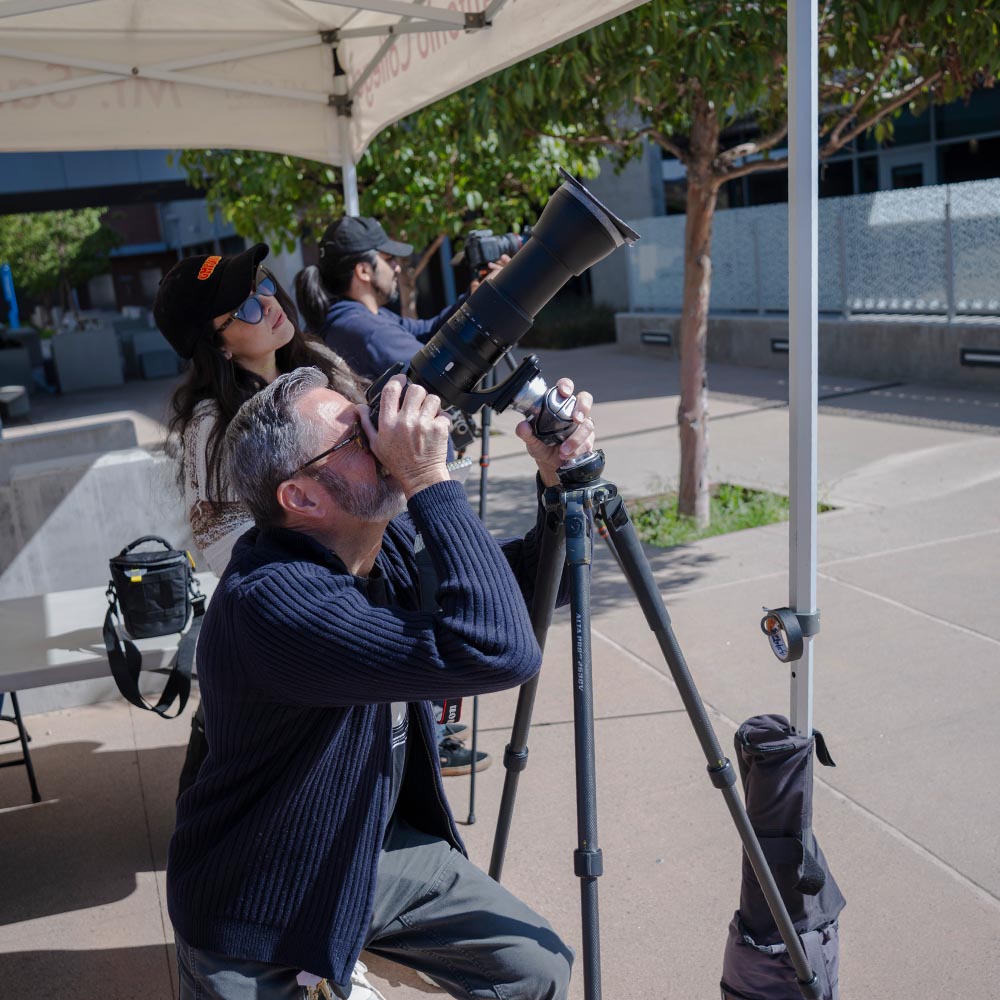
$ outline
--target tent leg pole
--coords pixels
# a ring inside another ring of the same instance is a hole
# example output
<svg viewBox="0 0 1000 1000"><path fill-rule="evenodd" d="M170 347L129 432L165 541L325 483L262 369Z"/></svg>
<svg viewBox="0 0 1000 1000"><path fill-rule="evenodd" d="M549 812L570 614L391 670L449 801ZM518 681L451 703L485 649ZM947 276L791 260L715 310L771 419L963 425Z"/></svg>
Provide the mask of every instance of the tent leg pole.
<svg viewBox="0 0 1000 1000"><path fill-rule="evenodd" d="M789 262L789 463L790 502L789 537L789 606L800 615L816 612L817 403L818 387L818 0L792 0L788 6L788 43L789 197L788 234ZM790 662L790 723L795 734L808 737L813 730L812 693L813 672L812 641L806 637L802 659Z"/></svg>
<svg viewBox="0 0 1000 1000"><path fill-rule="evenodd" d="M351 155L350 118L341 114L339 121L341 147L344 152L344 159L342 165L342 179L345 214L353 216L359 216L360 212L356 164Z"/></svg>
<svg viewBox="0 0 1000 1000"><path fill-rule="evenodd" d="M347 162L342 166L345 211L347 215L356 216L360 215L356 165L352 162Z"/></svg>

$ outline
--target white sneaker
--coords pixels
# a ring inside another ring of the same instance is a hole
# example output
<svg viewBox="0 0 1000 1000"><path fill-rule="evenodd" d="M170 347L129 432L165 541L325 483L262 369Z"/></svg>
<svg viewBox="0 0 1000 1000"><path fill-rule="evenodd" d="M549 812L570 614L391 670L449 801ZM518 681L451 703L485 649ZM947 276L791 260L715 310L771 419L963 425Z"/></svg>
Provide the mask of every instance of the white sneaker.
<svg viewBox="0 0 1000 1000"><path fill-rule="evenodd" d="M355 964L350 981L352 987L349 1000L386 1000L383 994L372 985L366 976L368 969L364 963L358 960Z"/></svg>

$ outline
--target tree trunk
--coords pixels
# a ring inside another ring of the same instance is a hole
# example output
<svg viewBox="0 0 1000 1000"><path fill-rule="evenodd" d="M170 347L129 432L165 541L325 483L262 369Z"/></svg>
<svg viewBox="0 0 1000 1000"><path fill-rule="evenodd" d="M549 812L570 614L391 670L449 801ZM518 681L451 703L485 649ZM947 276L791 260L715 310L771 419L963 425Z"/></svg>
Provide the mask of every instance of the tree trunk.
<svg viewBox="0 0 1000 1000"><path fill-rule="evenodd" d="M694 518L699 527L707 526L710 519L708 474L708 398L706 364L707 329L711 283L711 232L718 191L718 181L712 171L712 163L718 151L718 123L713 109L705 105L698 109L692 124L690 154L687 167L684 282L680 336L681 374L681 391L678 412L680 456L678 512Z"/></svg>

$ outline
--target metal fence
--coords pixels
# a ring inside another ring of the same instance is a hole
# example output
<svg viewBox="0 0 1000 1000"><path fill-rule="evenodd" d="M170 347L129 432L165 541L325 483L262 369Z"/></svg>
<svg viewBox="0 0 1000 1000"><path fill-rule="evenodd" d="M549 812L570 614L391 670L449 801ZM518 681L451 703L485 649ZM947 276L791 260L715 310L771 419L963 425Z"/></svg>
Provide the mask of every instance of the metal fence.
<svg viewBox="0 0 1000 1000"><path fill-rule="evenodd" d="M819 203L819 309L828 313L936 314L949 316L1000 315L1000 179L822 199ZM788 305L787 203L717 211L713 222L711 311L787 312ZM629 222L643 236L629 255L629 298L632 311L679 311L682 305L684 216L661 216Z"/></svg>

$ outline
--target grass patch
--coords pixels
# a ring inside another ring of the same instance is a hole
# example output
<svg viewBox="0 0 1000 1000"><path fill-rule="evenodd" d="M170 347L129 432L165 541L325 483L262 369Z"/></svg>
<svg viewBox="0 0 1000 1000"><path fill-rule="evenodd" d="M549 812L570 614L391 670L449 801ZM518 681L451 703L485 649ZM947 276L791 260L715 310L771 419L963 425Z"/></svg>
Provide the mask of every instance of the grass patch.
<svg viewBox="0 0 1000 1000"><path fill-rule="evenodd" d="M713 536L788 520L789 514L789 499L783 495L727 483L722 483L712 486L710 504L710 524L700 531L692 518L677 514L677 493L667 493L638 500L629 505L629 511L640 539L654 546L666 548ZM834 508L820 502L816 509L821 513Z"/></svg>

